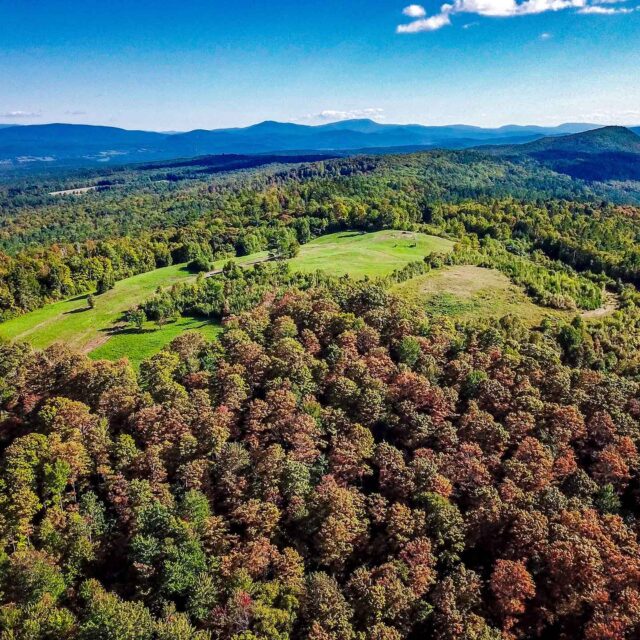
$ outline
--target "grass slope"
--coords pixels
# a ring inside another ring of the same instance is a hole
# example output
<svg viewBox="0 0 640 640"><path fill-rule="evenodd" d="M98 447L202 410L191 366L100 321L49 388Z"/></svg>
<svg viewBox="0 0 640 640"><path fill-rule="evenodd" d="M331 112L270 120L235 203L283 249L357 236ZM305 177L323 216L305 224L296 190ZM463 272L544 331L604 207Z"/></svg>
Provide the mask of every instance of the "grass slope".
<svg viewBox="0 0 640 640"><path fill-rule="evenodd" d="M186 270L184 265L175 265L138 275L116 283L114 288L102 295L95 297L95 308L87 309L86 295L54 303L32 312L0 324L0 337L8 339L18 339L27 341L37 348L43 348L55 342L62 342L81 351L88 352L109 338L108 330L118 321L123 312L153 293L158 286L168 286L193 276Z"/></svg>
<svg viewBox="0 0 640 640"><path fill-rule="evenodd" d="M503 274L497 270L468 265L462 265L440 269L399 284L394 287L394 292L425 305L426 310L434 315L446 315L454 318L467 319L474 317L492 318L512 314L518 316L532 325L538 325L545 317L558 318L572 318L577 312L555 310L535 304L520 287L514 284ZM617 307L617 300L609 293L606 304L600 309L580 313L584 319L597 319L614 312Z"/></svg>
<svg viewBox="0 0 640 640"><path fill-rule="evenodd" d="M116 360L126 357L136 367L144 360L160 350L178 336L185 331L196 331L203 334L207 339L212 340L220 333L222 327L210 321L196 318L179 317L177 321L166 324L161 328L157 328L155 324L148 322L143 328L142 332L127 330L114 333L107 341L91 351L89 355L93 360Z"/></svg>
<svg viewBox="0 0 640 640"><path fill-rule="evenodd" d="M462 319L473 317L499 317L512 313L528 320L533 324L539 323L545 316L558 315L558 313L536 305L520 288L515 285L503 274L496 270L467 265L444 268L413 279L395 286L395 292L424 304L427 311L436 315L445 315Z"/></svg>
<svg viewBox="0 0 640 640"><path fill-rule="evenodd" d="M212 338L220 330L214 323L192 318L182 318L159 329L148 322L142 332L118 331L117 325L122 313L150 295L159 287L168 287L177 282L194 278L183 265L173 265L118 282L113 289L95 299L95 309L88 309L85 295L52 304L4 323L0 324L0 338L26 340L39 349L56 342L61 342L100 359L116 359L127 356L134 365L156 352L185 330L197 330ZM319 238L302 247L299 256L291 261L292 268L302 271L325 270L335 275L350 274L357 278L384 275L433 251L449 251L453 246L450 241L426 235L397 231L383 231L367 234L353 232L337 233ZM236 259L239 264L250 262L265 254L256 254ZM214 266L221 267L227 261L220 261Z"/></svg>
<svg viewBox="0 0 640 640"><path fill-rule="evenodd" d="M302 247L299 255L290 261L292 268L304 272L322 270L337 276L348 274L355 278L383 276L413 261L419 260L428 254L435 252L450 252L453 247L453 242L441 238L424 234L400 231L381 231L373 233L343 232L323 236Z"/></svg>

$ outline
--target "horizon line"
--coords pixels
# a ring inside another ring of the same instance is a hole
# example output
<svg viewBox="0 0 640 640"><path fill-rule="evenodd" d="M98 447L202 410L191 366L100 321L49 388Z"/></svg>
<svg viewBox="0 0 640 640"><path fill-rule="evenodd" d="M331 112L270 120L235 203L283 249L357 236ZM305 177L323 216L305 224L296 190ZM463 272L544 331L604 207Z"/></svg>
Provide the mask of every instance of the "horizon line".
<svg viewBox="0 0 640 640"><path fill-rule="evenodd" d="M82 126L118 129L126 131L137 131L170 135L175 135L197 131L223 131L240 130L268 123L286 125L292 125L309 128L318 128L335 124L342 124L352 122L370 122L387 127L400 127L415 126L433 128L467 127L482 130L493 130L511 127L533 127L545 129L550 129L573 125L578 126L589 126L594 128L621 127L630 129L640 127L640 124L598 123L577 120L571 121L561 121L556 124L545 124L527 123L523 124L512 122L494 126L485 126L465 123L461 122L444 124L428 124L416 122L403 123L399 122L380 122L374 118L352 118L348 119L341 119L315 124L308 124L292 121L263 120L243 126L221 127L208 128L202 127L181 130L179 129L167 130L145 129L107 124L100 124L80 122L66 122L60 121L17 123L0 121L1 128L47 126L57 125L70 126Z"/></svg>

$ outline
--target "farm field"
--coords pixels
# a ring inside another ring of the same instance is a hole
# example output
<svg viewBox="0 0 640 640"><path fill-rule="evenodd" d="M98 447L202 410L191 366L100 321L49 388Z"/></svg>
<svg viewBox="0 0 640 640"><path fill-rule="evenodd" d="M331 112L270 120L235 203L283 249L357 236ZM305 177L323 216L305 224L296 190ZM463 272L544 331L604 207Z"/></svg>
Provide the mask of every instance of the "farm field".
<svg viewBox="0 0 640 640"><path fill-rule="evenodd" d="M86 294L55 303L0 324L0 338L25 340L38 348L44 348L56 342L61 342L94 358L115 359L126 356L135 365L160 349L185 330L202 331L208 338L220 331L216 324L201 319L183 318L159 328L147 322L141 332L132 332L121 327L120 320L123 313L149 296L159 287L166 287L195 278L182 263L131 277L117 283L113 289L95 298L95 308L88 309ZM371 233L344 232L327 235L302 246L299 255L289 262L293 269L308 272L320 269L336 275L349 274L356 278L381 276L435 251L441 252L450 251L454 244L447 240L423 234L398 231L383 231ZM246 264L267 256L265 252L233 259L240 264ZM222 260L213 265L217 269L222 267L227 260Z"/></svg>

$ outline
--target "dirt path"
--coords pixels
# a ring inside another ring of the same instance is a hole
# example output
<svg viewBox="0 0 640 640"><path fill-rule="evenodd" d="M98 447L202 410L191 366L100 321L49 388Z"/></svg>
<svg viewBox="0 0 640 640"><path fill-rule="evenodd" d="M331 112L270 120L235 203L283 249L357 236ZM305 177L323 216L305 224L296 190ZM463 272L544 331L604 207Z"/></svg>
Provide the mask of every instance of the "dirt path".
<svg viewBox="0 0 640 640"><path fill-rule="evenodd" d="M597 319L610 314L619 308L619 301L617 296L610 292L605 292L603 306L595 310L585 311L581 313L581 317L585 319Z"/></svg>
<svg viewBox="0 0 640 640"><path fill-rule="evenodd" d="M80 348L79 351L84 354L88 354L95 349L100 346L106 343L112 336L109 332L105 332L101 335L96 336Z"/></svg>

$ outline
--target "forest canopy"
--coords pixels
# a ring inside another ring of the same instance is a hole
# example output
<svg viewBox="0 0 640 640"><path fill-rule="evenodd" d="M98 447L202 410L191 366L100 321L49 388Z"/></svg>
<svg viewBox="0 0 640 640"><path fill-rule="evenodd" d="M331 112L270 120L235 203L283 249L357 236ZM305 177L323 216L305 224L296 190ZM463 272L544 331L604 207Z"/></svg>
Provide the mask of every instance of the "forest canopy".
<svg viewBox="0 0 640 640"><path fill-rule="evenodd" d="M119 280L162 266L185 263L194 272L207 272L214 262L264 252L265 262L241 266L230 261L219 270L158 291L125 313L130 332L140 332L147 319L161 323L184 314L222 323L215 342L187 331L134 370L126 360L95 362L59 344L40 352L21 342L0 342L0 639L9 640L515 640L520 638L622 640L640 637L640 410L639 209L604 197L605 190L552 172L468 153L434 153L390 157L357 157L210 177L189 166L170 176L154 170L114 172L110 180L123 186L59 200L27 184L1 191L0 315L4 320L63 298L90 294L91 305ZM295 272L287 261L314 237L345 229L425 232L453 240L450 254L433 253L375 280ZM564 312L535 326L511 315L453 321L418 301L391 294L394 285L457 264L498 270L539 305ZM601 310L605 296L615 296L617 309L593 321L584 312Z"/></svg>
<svg viewBox="0 0 640 640"><path fill-rule="evenodd" d="M127 363L94 363L57 346L40 353L20 344L2 346L2 452L0 530L5 551L0 560L0 625L7 638L335 638L496 638L545 637L626 638L640 632L639 553L637 534L639 402L637 343L638 314L594 325L576 323L531 330L514 318L459 329L423 314L374 284L343 281L302 291L291 288L226 321L224 333L216 344L188 332L142 366L137 380Z"/></svg>

